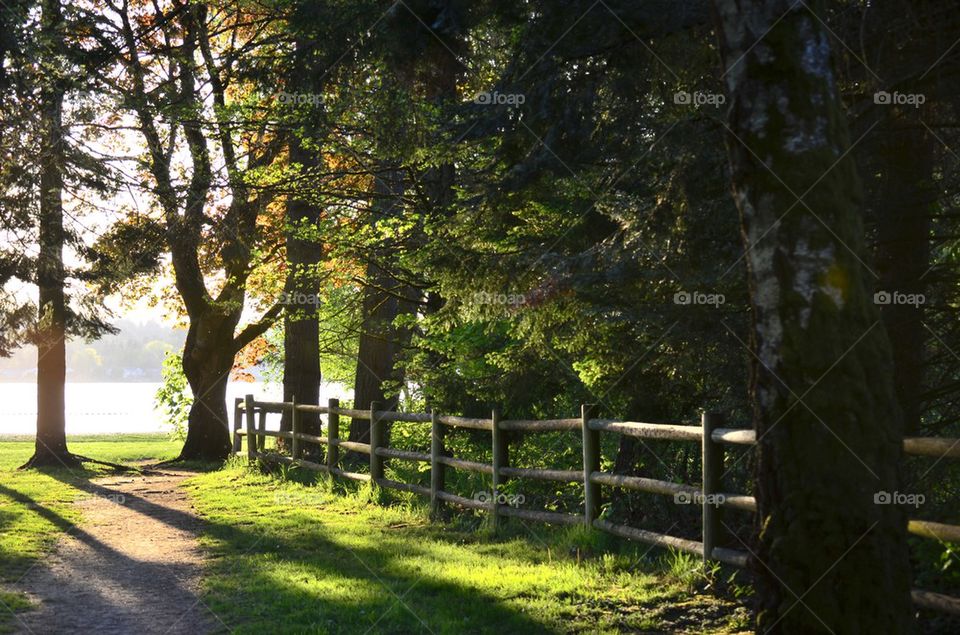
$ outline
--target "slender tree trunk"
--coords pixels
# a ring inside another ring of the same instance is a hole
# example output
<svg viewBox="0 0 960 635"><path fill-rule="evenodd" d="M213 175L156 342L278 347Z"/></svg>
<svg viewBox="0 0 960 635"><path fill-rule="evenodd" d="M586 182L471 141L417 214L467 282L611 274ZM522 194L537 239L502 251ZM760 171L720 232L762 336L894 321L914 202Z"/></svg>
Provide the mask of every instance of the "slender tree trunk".
<svg viewBox="0 0 960 635"><path fill-rule="evenodd" d="M400 303L397 297L367 287L364 291L362 332L360 336L354 388L354 403L356 408L367 408L373 402L382 403L384 410L393 410L397 406L399 395L395 390L385 392L384 383L396 379L395 365L398 349L397 334L392 325L400 310ZM375 285L389 289L395 285L393 279L372 262L368 267L368 280ZM366 425L350 427L349 441L369 442L369 431Z"/></svg>
<svg viewBox="0 0 960 635"><path fill-rule="evenodd" d="M65 344L67 316L65 294L63 207L62 203L64 158L62 112L64 89L58 77L47 77L41 95L42 152L43 156L40 178L39 253L37 273L39 292L39 311L37 379L37 427L35 452L27 465L73 465L77 463L67 449L65 430L65 387L66 373ZM50 43L61 40L62 17L59 0L45 0L42 9L42 31Z"/></svg>
<svg viewBox="0 0 960 635"><path fill-rule="evenodd" d="M906 515L900 507L883 503L883 493L898 490L902 424L894 388L890 346L872 298L872 282L865 268L859 189L833 69L829 32L807 5L786 0L715 0L731 104L729 145L735 197L740 210L753 307L755 371L752 385L758 446L758 517L760 532L753 563L759 582L758 631L790 633L903 633L911 631L910 570L906 547Z"/></svg>
<svg viewBox="0 0 960 635"><path fill-rule="evenodd" d="M183 368L191 389L194 399L188 418L188 433L179 458L186 460L221 461L228 457L231 450L231 441L226 402L226 390L234 360L235 350L233 334L239 315L222 316L211 311L192 318L185 343L183 358Z"/></svg>
<svg viewBox="0 0 960 635"><path fill-rule="evenodd" d="M388 398L383 386L384 382L393 378L395 347L391 325L399 312L399 302L397 298L380 292L369 287L364 293L363 318L363 331L360 337L358 353L358 365L355 378L355 405L359 408L367 407L372 401L382 402L388 408L395 406L395 395L392 391ZM383 285L389 289L392 285L392 278L374 265L369 265L368 270L368 280L374 284Z"/></svg>
<svg viewBox="0 0 960 635"><path fill-rule="evenodd" d="M397 357L403 346L409 339L410 334L408 329L397 330L392 323L402 313L410 313L413 309L413 304L401 298L411 297L411 291L404 285L400 285L393 276L376 262L372 261L367 263L367 279L369 283L363 290L363 323L360 338L354 388L354 402L356 408L365 408L375 401L383 404L384 409L392 410L397 407L400 393L396 390L385 391L384 382L401 380L396 368ZM389 170L376 181L376 192L381 198L377 205L382 210L381 214L387 216L401 213L404 182L400 170ZM352 426L349 435L350 441L369 442L369 431L367 426Z"/></svg>

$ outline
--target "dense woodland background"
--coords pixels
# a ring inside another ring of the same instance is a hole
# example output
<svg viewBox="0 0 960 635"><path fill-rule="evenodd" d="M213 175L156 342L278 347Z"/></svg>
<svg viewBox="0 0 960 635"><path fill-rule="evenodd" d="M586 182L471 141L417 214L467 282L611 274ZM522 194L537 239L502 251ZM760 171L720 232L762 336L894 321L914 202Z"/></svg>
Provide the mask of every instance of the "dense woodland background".
<svg viewBox="0 0 960 635"><path fill-rule="evenodd" d="M94 338L117 327L104 297L145 298L188 326L181 366L194 396L184 457L223 458L227 452L225 388L230 372L261 362L281 376L286 400L315 403L321 379L352 386L358 408L375 401L408 410L485 416L496 406L513 418L572 416L587 402L608 418L692 423L703 408L724 413L732 425L748 427L763 416L761 278L747 268L768 233L793 239L788 259L816 261L819 235L853 254L852 287L864 289L864 328L841 341L827 321L786 342L794 368L820 365L801 390L824 419L871 405L894 419L875 435L960 436L960 392L958 111L960 14L956 2L883 2L753 3L754 16L770 35L759 47L738 47L734 30L719 38L716 25L737 23L727 3L655 0L543 1L374 0L185 2L9 0L0 5L0 283L0 351L9 354L28 341L40 346L39 382L55 395L64 338ZM832 66L815 81L798 81L785 88L795 113L751 118L747 92L755 57L785 51L800 43L776 77L822 53ZM805 178L806 164L743 151L731 135L762 129L779 138L790 134L791 116L810 116L826 127L835 151ZM627 437L607 452L618 472L689 482L700 472L696 454L678 444L657 450ZM945 461L902 469L903 491L925 491L931 502L918 513L956 523L958 475ZM957 555L948 544L911 552L926 587L960 591ZM664 530L678 519L676 507L652 497L622 495L607 513ZM793 193L758 232L738 208L755 185ZM846 366L818 384L868 331L875 356L858 363L888 373L879 381ZM557 467L581 450L550 436L519 462L549 455ZM744 492L772 468L734 456L733 482ZM577 492L547 488L523 493L557 509L577 505ZM392 434L418 448L429 441L398 425ZM757 529L747 516L735 522L745 540ZM774 176L744 167L755 159L773 167ZM41 414L41 426L58 426L53 408ZM488 450L480 437L464 454ZM832 217L826 199L847 205Z"/></svg>

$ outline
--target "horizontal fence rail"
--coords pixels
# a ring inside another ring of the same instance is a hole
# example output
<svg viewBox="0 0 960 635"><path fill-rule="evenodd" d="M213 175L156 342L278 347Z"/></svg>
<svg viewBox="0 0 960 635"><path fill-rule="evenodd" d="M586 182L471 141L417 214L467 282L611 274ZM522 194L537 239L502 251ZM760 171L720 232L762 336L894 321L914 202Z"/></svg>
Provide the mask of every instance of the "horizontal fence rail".
<svg viewBox="0 0 960 635"><path fill-rule="evenodd" d="M376 402L367 410L341 408L337 399L330 399L327 406L259 401L248 395L234 403L233 453L242 454L242 438L247 438L247 458L292 465L354 481L371 482L380 487L413 493L428 499L434 515L445 504L489 513L495 526L501 516L559 525L583 524L620 537L662 547L672 548L743 569L749 565L749 552L717 546L722 507L755 514L758 505L754 496L723 491L722 482L726 446L756 446L755 430L723 427L723 416L705 411L699 425L662 424L592 418L590 406L582 406L581 417L545 420L502 420L496 410L489 419L425 413L405 413L381 410ZM600 471L600 433L610 433L648 440L695 442L701 445L702 480L700 486ZM602 486L674 497L687 502L701 502L701 541L693 540L614 523L600 517ZM537 432L578 431L582 437L582 470L510 467L505 431ZM582 515L530 509L499 503L500 485L509 478L582 484L585 493ZM492 462L486 463L450 456L443 442L447 432L456 428L491 432ZM394 422L422 423L431 425L430 453L392 448L385 444L385 424ZM488 501L465 497L445 490L445 471L449 468L491 476L492 493ZM913 437L902 441L905 455L960 459L960 439ZM430 464L430 486L399 482L384 477L385 459ZM960 526L914 519L908 525L909 534L943 542L960 543ZM914 588L911 595L916 606L960 615L960 598ZM353 442L339 438L340 417L369 422L369 443ZM342 450L369 456L369 473L348 472L339 467ZM301 432L301 413L327 415L326 436ZM291 413L291 431L266 430L266 414ZM267 436L290 441L291 456L265 450ZM324 448L324 463L304 459L303 443Z"/></svg>

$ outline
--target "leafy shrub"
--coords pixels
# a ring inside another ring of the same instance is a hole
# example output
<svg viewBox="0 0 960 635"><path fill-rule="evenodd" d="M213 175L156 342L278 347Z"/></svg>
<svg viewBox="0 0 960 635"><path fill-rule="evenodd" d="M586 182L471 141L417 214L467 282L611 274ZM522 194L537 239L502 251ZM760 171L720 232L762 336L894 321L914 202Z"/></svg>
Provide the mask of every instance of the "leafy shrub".
<svg viewBox="0 0 960 635"><path fill-rule="evenodd" d="M167 353L162 364L161 374L162 378L162 383L155 395L155 407L161 410L173 427L171 434L175 440L181 441L186 438L189 412L193 402L193 397L182 367L182 359L180 353Z"/></svg>

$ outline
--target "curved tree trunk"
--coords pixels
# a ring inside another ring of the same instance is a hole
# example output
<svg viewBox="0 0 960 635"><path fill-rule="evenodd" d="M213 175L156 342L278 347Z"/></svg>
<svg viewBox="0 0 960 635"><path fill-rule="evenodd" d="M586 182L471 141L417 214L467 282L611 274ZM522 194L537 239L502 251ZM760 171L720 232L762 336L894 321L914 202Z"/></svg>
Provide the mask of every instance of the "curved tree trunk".
<svg viewBox="0 0 960 635"><path fill-rule="evenodd" d="M810 7L787 0L714 0L720 18L719 29L731 102L729 147L735 197L740 210L754 316L754 360L753 396L758 444L758 502L759 542L752 557L760 596L757 631L785 633L904 633L912 631L911 577L906 540L906 514L899 506L881 503L898 488L903 426L894 388L891 349L872 298L873 279L865 266L859 188L833 69L829 32Z"/></svg>
<svg viewBox="0 0 960 635"><path fill-rule="evenodd" d="M190 386L194 399L189 415L187 436L179 458L185 460L222 461L228 457L231 450L231 442L226 401L226 388L233 365L235 352L233 334L239 316L223 316L208 314L191 320L185 344L183 359L183 369Z"/></svg>
<svg viewBox="0 0 960 635"><path fill-rule="evenodd" d="M245 173L271 165L280 149L275 143L242 147L226 104L231 77L214 54L213 39L209 26L210 16L205 3L193 3L166 16L158 5L154 5L158 26L183 42L167 61L176 71L178 113L201 112L208 98L213 104L213 129L228 178L229 205L223 214L207 215L209 201L219 196L206 125L194 116L160 117L163 107L150 107L167 96L149 90L137 32L127 4L117 12L125 49L121 57L129 74L131 99L150 158L149 170L156 182L157 199L164 213L166 235L177 290L191 322L184 348L183 368L194 395L186 441L180 459L224 460L231 450L225 399L226 387L236 354L267 330L280 314L279 304L266 311L260 320L235 333L244 305L254 249L260 235L257 221L274 194L271 190L251 191ZM175 182L172 165L178 149L163 142L167 134L173 137L183 135L190 167L187 188L181 193ZM209 261L203 245L212 239L220 241L218 270L224 280L215 298L206 287Z"/></svg>

